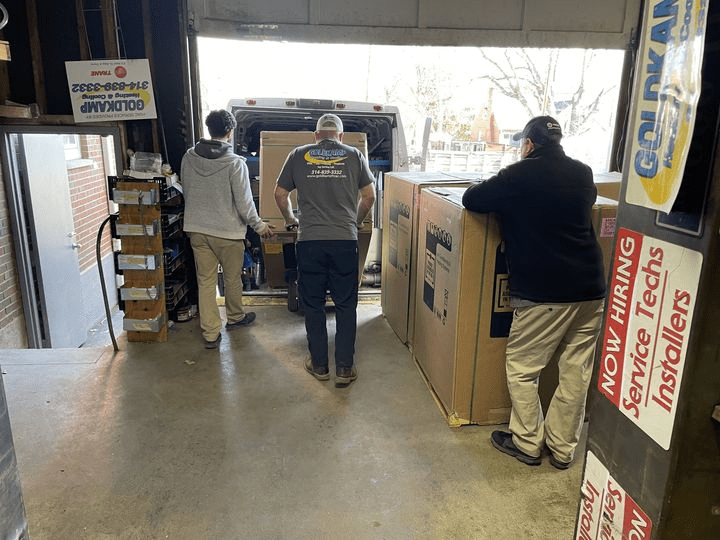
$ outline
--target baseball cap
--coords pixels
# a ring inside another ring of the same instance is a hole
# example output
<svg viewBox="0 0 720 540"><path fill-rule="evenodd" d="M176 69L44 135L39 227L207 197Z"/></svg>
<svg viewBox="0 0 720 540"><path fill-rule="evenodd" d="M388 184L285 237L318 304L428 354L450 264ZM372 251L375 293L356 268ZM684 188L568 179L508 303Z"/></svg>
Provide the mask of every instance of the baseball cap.
<svg viewBox="0 0 720 540"><path fill-rule="evenodd" d="M538 145L545 145L558 144L562 137L561 125L553 117L547 116L539 116L533 118L527 123L522 132L515 133L512 138L514 140L523 140L528 138Z"/></svg>
<svg viewBox="0 0 720 540"><path fill-rule="evenodd" d="M341 120L337 115L331 114L325 114L320 117L317 123L316 131L327 131L341 133L343 132L343 124Z"/></svg>

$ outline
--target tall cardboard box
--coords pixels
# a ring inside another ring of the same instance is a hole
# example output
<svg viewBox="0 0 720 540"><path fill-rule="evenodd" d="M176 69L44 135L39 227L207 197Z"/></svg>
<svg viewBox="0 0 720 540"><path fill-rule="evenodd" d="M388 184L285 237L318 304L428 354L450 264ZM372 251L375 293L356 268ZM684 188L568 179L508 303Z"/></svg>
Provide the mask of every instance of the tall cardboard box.
<svg viewBox="0 0 720 540"><path fill-rule="evenodd" d="M313 132L303 131L299 132L283 131L261 131L260 160L259 212L261 217L282 234L262 242L266 281L271 288L285 288L287 284L285 278L284 250L292 249L285 244L295 243L296 233L284 233L284 219L275 202L274 195L275 184L287 157L292 150L299 146L316 142ZM364 228L358 233L359 267L359 275L361 279L373 232L371 212L366 219ZM367 135L361 132L349 132L343 134L343 143L359 149L367 158ZM292 191L291 198L292 208L297 208L296 192Z"/></svg>
<svg viewBox="0 0 720 540"><path fill-rule="evenodd" d="M512 316L507 289L507 266L503 253L499 226L493 216L468 212L461 207L463 188L439 186L422 190L419 216L414 330L415 334L414 355L435 395L442 406L451 425L504 423L509 420L510 401L506 383L504 357ZM592 216L595 234L603 252L606 277L612 257L617 201L599 197L593 207ZM557 386L558 376L557 360L553 358L541 375L538 390L542 406L546 410ZM441 223L452 239L452 250L445 243L436 241L431 233ZM438 308L436 299L440 301L442 309Z"/></svg>
<svg viewBox="0 0 720 540"><path fill-rule="evenodd" d="M598 196L611 199L618 201L619 199L622 180L622 173L618 172L607 172L605 173L594 173L594 182L596 186Z"/></svg>
<svg viewBox="0 0 720 540"><path fill-rule="evenodd" d="M502 255L500 230L494 216L469 212L462 207L461 201L465 187L442 187L423 188L420 195L415 303L413 355L425 375L428 385L442 407L450 425L503 423L509 420L511 405L505 374L505 344L513 309L508 305L506 264Z"/></svg>
<svg viewBox="0 0 720 540"><path fill-rule="evenodd" d="M460 180L450 174L439 172L392 172L385 174L384 180L383 213L384 225L382 231L381 300L382 311L388 323L400 339L412 349L413 338L412 333L414 316L416 260L418 233L419 202L421 189L437 185L456 186L468 186L471 182L467 180Z"/></svg>

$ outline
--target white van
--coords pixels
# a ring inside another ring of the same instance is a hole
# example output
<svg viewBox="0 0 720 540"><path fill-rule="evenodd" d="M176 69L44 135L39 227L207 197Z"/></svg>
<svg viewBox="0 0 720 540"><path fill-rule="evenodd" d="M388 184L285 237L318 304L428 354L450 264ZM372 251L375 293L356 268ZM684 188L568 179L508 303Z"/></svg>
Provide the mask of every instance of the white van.
<svg viewBox="0 0 720 540"><path fill-rule="evenodd" d="M342 119L345 132L363 132L367 134L368 156L371 168L375 173L391 171L408 171L408 158L404 132L398 107L364 102L309 99L264 98L231 99L226 109L234 115L238 123L234 136L235 152L246 157L251 177L257 173L260 144L260 132L265 131L314 131L317 121L321 115L329 112L337 115ZM380 182L378 188L383 188Z"/></svg>

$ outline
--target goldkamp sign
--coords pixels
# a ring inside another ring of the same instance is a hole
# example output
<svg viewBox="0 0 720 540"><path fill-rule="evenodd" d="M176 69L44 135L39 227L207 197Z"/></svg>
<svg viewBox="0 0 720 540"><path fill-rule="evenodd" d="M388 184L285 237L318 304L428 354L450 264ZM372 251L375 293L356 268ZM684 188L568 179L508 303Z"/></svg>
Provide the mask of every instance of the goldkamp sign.
<svg viewBox="0 0 720 540"><path fill-rule="evenodd" d="M146 119L153 119L157 117L148 59L138 59L134 60L102 60L65 62L75 122L110 121Z"/></svg>
<svg viewBox="0 0 720 540"><path fill-rule="evenodd" d="M701 72L708 0L653 0L646 3L645 26L638 64L638 75L635 89L634 126L632 133L626 202L666 212L671 210L680 186L695 123L696 107L700 92Z"/></svg>

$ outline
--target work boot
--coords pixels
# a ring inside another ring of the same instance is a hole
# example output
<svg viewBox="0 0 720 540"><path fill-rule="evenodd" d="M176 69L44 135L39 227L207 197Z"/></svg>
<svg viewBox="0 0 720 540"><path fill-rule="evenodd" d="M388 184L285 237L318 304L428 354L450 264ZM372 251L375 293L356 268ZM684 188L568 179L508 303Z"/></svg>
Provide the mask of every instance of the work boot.
<svg viewBox="0 0 720 540"><path fill-rule="evenodd" d="M528 455L516 447L512 440L512 433L500 431L493 431L491 435L491 441L493 446L498 450L515 458L528 465L536 466L541 464L541 458Z"/></svg>
<svg viewBox="0 0 720 540"><path fill-rule="evenodd" d="M357 377L357 370L354 365L350 367L341 367L336 369L336 373L335 384L336 387L346 387L354 381Z"/></svg>
<svg viewBox="0 0 720 540"><path fill-rule="evenodd" d="M256 319L256 314L253 312L247 312L244 318L240 320L233 323L226 323L225 328L229 331L239 328L243 327L248 326Z"/></svg>

